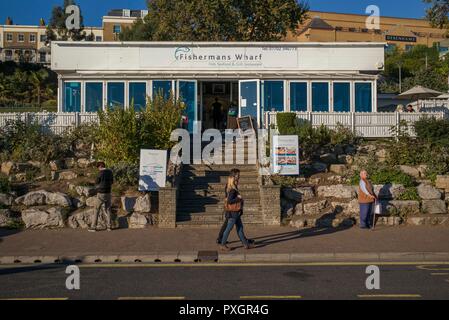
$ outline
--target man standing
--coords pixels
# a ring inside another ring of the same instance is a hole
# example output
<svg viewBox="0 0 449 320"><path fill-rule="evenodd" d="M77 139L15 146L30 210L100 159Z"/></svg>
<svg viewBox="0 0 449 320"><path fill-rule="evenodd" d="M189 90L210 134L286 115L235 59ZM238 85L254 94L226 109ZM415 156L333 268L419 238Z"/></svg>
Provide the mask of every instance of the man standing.
<svg viewBox="0 0 449 320"><path fill-rule="evenodd" d="M215 98L215 103L212 104L213 112L213 116L214 128L217 129L221 129L220 126L220 124L222 120L222 105L218 100L218 98Z"/></svg>
<svg viewBox="0 0 449 320"><path fill-rule="evenodd" d="M96 205L95 210L94 220L89 232L96 232L98 220L101 211L103 211L106 217L107 231L111 231L111 217L112 213L111 209L112 203L112 197L111 192L113 181L113 175L112 170L106 169L105 162L101 161L97 163L97 167L100 171L99 175L96 180L97 194L97 201Z"/></svg>
<svg viewBox="0 0 449 320"><path fill-rule="evenodd" d="M364 170L360 172L360 181L358 191L358 199L360 207L360 229L370 229L372 226L373 204L377 201L377 197L374 193L372 183L368 180L369 178L367 171Z"/></svg>

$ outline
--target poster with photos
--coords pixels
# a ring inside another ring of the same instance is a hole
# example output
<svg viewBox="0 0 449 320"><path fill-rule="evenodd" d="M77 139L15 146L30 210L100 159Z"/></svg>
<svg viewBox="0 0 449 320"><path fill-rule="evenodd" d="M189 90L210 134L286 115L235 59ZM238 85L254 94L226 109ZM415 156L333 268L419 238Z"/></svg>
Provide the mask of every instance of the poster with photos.
<svg viewBox="0 0 449 320"><path fill-rule="evenodd" d="M294 135L288 136L277 135L273 137L272 149L273 169L273 173L281 175L299 175L299 149L298 136Z"/></svg>

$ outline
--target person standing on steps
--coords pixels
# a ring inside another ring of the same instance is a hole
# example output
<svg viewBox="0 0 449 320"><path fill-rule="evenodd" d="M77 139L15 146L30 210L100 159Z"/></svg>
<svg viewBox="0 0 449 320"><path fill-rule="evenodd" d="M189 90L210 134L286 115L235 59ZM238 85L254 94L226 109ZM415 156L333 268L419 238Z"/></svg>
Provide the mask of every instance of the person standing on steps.
<svg viewBox="0 0 449 320"><path fill-rule="evenodd" d="M103 212L106 217L107 231L111 231L112 226L111 221L112 212L111 208L112 204L112 185L114 181L113 176L112 170L108 169L103 161L98 161L97 166L100 172L96 180L97 194L97 201L96 205L95 210L94 220L89 232L97 232L97 227L98 219L101 212Z"/></svg>
<svg viewBox="0 0 449 320"><path fill-rule="evenodd" d="M223 235L228 225L229 220L230 216L227 212L224 212L224 216L225 218L221 228L218 235L216 242L217 244L221 244L223 237ZM240 177L240 170L236 169L232 169L230 172L229 176L231 177L232 176L237 178L238 180ZM252 239L247 239L248 243L254 244L256 242ZM227 198L227 184L225 187L225 195Z"/></svg>
<svg viewBox="0 0 449 320"><path fill-rule="evenodd" d="M220 249L223 251L228 251L232 250L226 245L230 233L235 225L237 233L242 243L246 249L250 249L254 247L254 244L246 239L243 229L243 224L241 218L243 213L243 209L244 201L239 192L238 187L240 175L239 176L239 171L236 169L232 171L236 174L231 174L228 178L226 189L225 211L228 218L228 222L221 241Z"/></svg>
<svg viewBox="0 0 449 320"><path fill-rule="evenodd" d="M374 203L377 201L377 196L375 195L372 183L369 180L369 176L367 170L362 170L360 173L360 181L358 191L358 200L360 207L360 229L369 229L373 227L372 224L373 224L372 219Z"/></svg>
<svg viewBox="0 0 449 320"><path fill-rule="evenodd" d="M222 113L222 105L219 101L218 98L215 98L215 102L212 105L214 128L217 129L221 129Z"/></svg>

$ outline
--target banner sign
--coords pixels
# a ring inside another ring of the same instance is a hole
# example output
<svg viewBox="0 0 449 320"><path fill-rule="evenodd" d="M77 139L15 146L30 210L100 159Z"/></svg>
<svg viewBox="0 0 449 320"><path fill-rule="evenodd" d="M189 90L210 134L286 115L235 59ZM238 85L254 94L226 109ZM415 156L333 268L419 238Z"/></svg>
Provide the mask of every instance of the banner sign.
<svg viewBox="0 0 449 320"><path fill-rule="evenodd" d="M167 161L167 150L148 150L142 149L140 156L140 170L139 187L139 191L159 191L159 187L165 187L166 183Z"/></svg>
<svg viewBox="0 0 449 320"><path fill-rule="evenodd" d="M281 175L299 175L299 150L298 135L287 136L277 135L273 137L272 149L273 169L273 173Z"/></svg>

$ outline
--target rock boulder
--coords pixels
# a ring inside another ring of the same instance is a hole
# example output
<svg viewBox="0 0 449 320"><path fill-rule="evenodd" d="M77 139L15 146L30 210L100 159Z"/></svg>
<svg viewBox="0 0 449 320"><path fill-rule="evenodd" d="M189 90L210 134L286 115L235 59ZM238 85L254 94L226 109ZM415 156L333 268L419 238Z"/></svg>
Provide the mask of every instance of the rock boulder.
<svg viewBox="0 0 449 320"><path fill-rule="evenodd" d="M341 185L319 186L317 189L317 193L318 197L329 198L352 199L356 197L356 193L353 187L347 185L343 185L339 184Z"/></svg>
<svg viewBox="0 0 449 320"><path fill-rule="evenodd" d="M46 209L28 209L22 211L22 219L27 229L43 229L64 228L64 217L62 209L57 207Z"/></svg>

